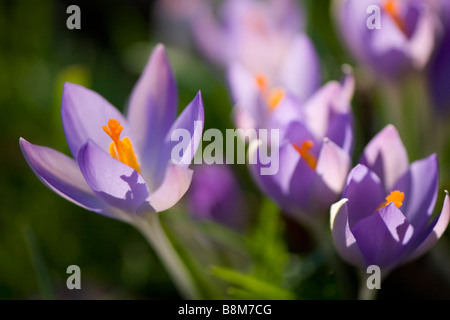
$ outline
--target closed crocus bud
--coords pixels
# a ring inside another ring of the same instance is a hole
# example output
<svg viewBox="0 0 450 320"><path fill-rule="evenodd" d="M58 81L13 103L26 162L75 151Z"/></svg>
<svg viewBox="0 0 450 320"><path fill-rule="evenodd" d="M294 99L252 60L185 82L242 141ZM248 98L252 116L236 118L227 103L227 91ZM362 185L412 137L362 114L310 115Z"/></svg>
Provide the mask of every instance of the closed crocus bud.
<svg viewBox="0 0 450 320"><path fill-rule="evenodd" d="M188 210L193 217L199 220L207 220L214 221L237 230L242 229L245 223L246 213L242 194L236 179L232 171L229 166L216 164L210 165L205 164L195 168L195 172L190 189L187 194L188 204Z"/></svg>
<svg viewBox="0 0 450 320"><path fill-rule="evenodd" d="M437 13L431 1L417 0L336 0L334 10L342 38L355 58L361 63L376 73L388 77L395 77L411 70L420 70L427 64L435 46L436 36L439 26Z"/></svg>
<svg viewBox="0 0 450 320"><path fill-rule="evenodd" d="M341 200L332 206L330 220L333 242L338 252L344 260L364 270L371 265L378 265L384 277L393 269L422 255L435 244L444 232L448 224L450 215L450 204L448 195L446 195L441 213L434 218L430 218L435 206L438 188L438 167L436 155L433 154L426 158L409 164L405 148L395 128L390 125L384 129L369 143L359 164L349 174Z"/></svg>

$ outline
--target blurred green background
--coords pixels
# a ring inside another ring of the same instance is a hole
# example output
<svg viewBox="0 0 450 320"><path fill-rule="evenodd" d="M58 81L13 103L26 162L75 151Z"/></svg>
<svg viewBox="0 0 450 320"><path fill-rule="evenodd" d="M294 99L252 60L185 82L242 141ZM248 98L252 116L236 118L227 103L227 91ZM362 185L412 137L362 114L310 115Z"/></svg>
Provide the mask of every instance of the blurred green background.
<svg viewBox="0 0 450 320"><path fill-rule="evenodd" d="M2 197L0 203L0 299L38 299L47 298L70 299L163 299L179 297L167 274L142 236L128 225L87 211L70 203L49 190L34 175L21 154L18 141L20 136L35 144L48 146L70 155L60 120L61 87L65 81L79 83L99 93L123 112L130 93L153 47L159 42L166 44L179 89L179 108L184 108L200 89L203 94L206 118L205 128L233 128L231 120L231 105L222 71L203 61L192 45L187 32L183 30L184 44L177 42L177 29L171 29L152 1L64 1L0 0L0 86L1 130L0 185ZM272 228L258 219L267 206L273 211L273 205L259 206L263 197L250 179L246 167L242 165L233 167L250 207L249 227L241 234L223 230L223 239L211 241L212 227L192 221L187 216L182 202L174 209L162 214L165 225L182 232L181 223L190 222L180 236L190 239L194 247L184 248L186 254L196 261L200 270L209 271L206 281L217 281L209 267L225 261L244 272L258 254L266 249L239 245L266 238L266 231L274 235L268 239L277 241L274 255L283 252L290 257L289 261L276 264L282 274L269 276L282 284L290 281L293 290L302 298L338 298L335 276L328 270L321 270L322 263L315 256L307 233L292 221L274 215L276 228L269 232L264 228ZM396 271L383 284L384 291L379 297L450 298L449 276L441 269L450 267L448 234L435 250L443 254L429 254L418 261ZM332 24L328 0L303 0L307 19L307 32L315 44L323 65L324 81L341 78L341 64L352 62L343 49ZM383 118L374 116L378 112L372 104L374 97L364 82L358 89L354 101L356 139L355 160L359 157L366 142L387 123ZM81 30L69 30L66 26L66 7L75 3L81 7ZM82 290L66 289L67 267L73 263L81 268ZM449 184L448 147L439 154L441 188ZM195 246L205 241L211 253L223 253L230 259L205 257L197 253ZM427 148L417 148L410 153L412 161L428 154ZM436 207L441 208L443 199L441 190ZM350 277L350 282L354 281L353 269L346 267ZM227 298L227 285L219 281ZM350 291L354 292L354 285L349 283Z"/></svg>

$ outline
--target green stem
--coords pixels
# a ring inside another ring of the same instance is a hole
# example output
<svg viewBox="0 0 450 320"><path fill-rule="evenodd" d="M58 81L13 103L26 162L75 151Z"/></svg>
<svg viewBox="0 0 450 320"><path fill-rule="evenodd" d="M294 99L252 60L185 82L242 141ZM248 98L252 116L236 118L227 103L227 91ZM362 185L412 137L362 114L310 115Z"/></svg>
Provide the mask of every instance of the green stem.
<svg viewBox="0 0 450 320"><path fill-rule="evenodd" d="M347 298L351 296L350 291L348 285L350 282L348 275L341 260L337 256L332 246L330 237L325 230L324 225L322 220L318 219L313 219L303 218L300 222L306 226L310 230L315 241L317 245L327 261L330 267L336 272L338 280L338 286L340 293L342 297Z"/></svg>
<svg viewBox="0 0 450 320"><path fill-rule="evenodd" d="M193 279L187 268L184 264L167 237L160 223L158 213L151 213L147 220L142 219L135 221L134 226L140 231L157 254L162 262L165 266L173 281L182 296L187 299L199 299L200 295Z"/></svg>
<svg viewBox="0 0 450 320"><path fill-rule="evenodd" d="M360 276L361 280L360 287L358 293L358 300L375 300L377 295L378 291L377 289L369 289L365 280L365 278L364 276Z"/></svg>

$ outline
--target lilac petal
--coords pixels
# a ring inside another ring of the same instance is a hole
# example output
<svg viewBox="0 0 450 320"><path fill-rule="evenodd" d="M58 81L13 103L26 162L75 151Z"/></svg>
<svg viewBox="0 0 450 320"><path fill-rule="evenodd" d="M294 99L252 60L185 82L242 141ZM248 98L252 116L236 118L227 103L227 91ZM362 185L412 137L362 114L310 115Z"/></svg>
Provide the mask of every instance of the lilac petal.
<svg viewBox="0 0 450 320"><path fill-rule="evenodd" d="M318 158L316 173L336 195L340 194L343 189L351 163L350 155L326 137Z"/></svg>
<svg viewBox="0 0 450 320"><path fill-rule="evenodd" d="M61 113L64 130L69 147L74 158L77 157L79 149L90 139L107 151L112 140L104 131L102 127L107 124L109 119L115 119L119 121L124 128L120 137L130 136L130 132L126 121L122 114L100 95L93 91L76 84L69 83L65 83L63 91Z"/></svg>
<svg viewBox="0 0 450 320"><path fill-rule="evenodd" d="M305 34L300 34L293 39L280 71L280 84L289 92L293 93L298 99L305 100L317 90L320 85L321 79L321 72L317 54L313 45L309 38Z"/></svg>
<svg viewBox="0 0 450 320"><path fill-rule="evenodd" d="M201 1L198 7L197 13L191 17L191 23L194 39L203 54L210 60L220 65L225 66L231 56L232 52L229 43L230 43L221 25L216 20L213 14L212 4L208 1Z"/></svg>
<svg viewBox="0 0 450 320"><path fill-rule="evenodd" d="M249 154L250 171L254 180L262 191L268 196L273 199L284 209L290 213L292 205L289 201L288 195L289 189L289 184L291 180L293 170L294 170L299 160L298 155L295 155L296 151L289 145L280 146L279 163L279 171L274 175L265 175L261 174L261 169L267 166L260 161L259 154L259 150L260 146L257 140L255 140L250 143L248 154Z"/></svg>
<svg viewBox="0 0 450 320"><path fill-rule="evenodd" d="M235 108L243 109L253 118L258 122L261 122L260 115L261 114L257 108L257 99L259 94L255 78L255 76L243 66L239 63L231 63L227 71L227 77L233 99L233 103L235 103Z"/></svg>
<svg viewBox="0 0 450 320"><path fill-rule="evenodd" d="M330 220L331 234L334 245L339 254L344 260L353 265L360 268L364 268L365 264L364 259L358 246L355 238L351 232L348 221L348 214L347 203L348 199L343 199L332 205L330 211Z"/></svg>
<svg viewBox="0 0 450 320"><path fill-rule="evenodd" d="M429 67L428 84L434 104L438 111L444 114L448 114L450 103L450 81L447 81L448 74L450 74L450 61L449 57L450 47L450 23L448 23L444 32L444 36L440 44L437 48L434 57L431 62ZM448 8L450 7L450 2L446 1ZM450 18L450 8L448 10L449 14L449 20Z"/></svg>
<svg viewBox="0 0 450 320"><path fill-rule="evenodd" d="M415 30L416 30L412 36L409 43L412 57L412 62L414 66L418 69L422 69L427 63L436 46L435 42L436 42L435 32L436 33L437 22L439 18L432 10L428 10L423 8L421 15L416 23Z"/></svg>
<svg viewBox="0 0 450 320"><path fill-rule="evenodd" d="M379 176L385 187L385 191L391 191L398 179L408 170L409 162L407 153L395 127L391 125L388 125L373 138L366 147L362 157L360 163L365 165Z"/></svg>
<svg viewBox="0 0 450 320"><path fill-rule="evenodd" d="M189 188L192 178L193 170L172 164L169 164L165 172L164 178L160 186L152 193L148 196L145 203L138 208L138 214L143 214L151 212L162 212L172 207L180 200Z"/></svg>
<svg viewBox="0 0 450 320"><path fill-rule="evenodd" d="M307 140L311 140L314 144L313 150L312 148L313 153L318 153L320 149L320 145L318 145L315 138L309 130L304 123L297 121L292 121L287 127L284 134L283 138L290 142L290 143L295 144L293 143L300 145Z"/></svg>
<svg viewBox="0 0 450 320"><path fill-rule="evenodd" d="M380 205L384 202L385 196L381 182L377 175L371 171L365 165L358 165L352 169L348 176L345 188L341 197L349 199L347 204L349 217L349 223L351 227L360 220L373 214Z"/></svg>
<svg viewBox="0 0 450 320"><path fill-rule="evenodd" d="M401 179L395 185L394 190L398 190L405 193L405 198L401 208L409 222L416 228L420 229L425 226L434 209L436 201L438 188L438 166L436 154L432 154L428 158L416 161L412 163L409 169Z"/></svg>
<svg viewBox="0 0 450 320"><path fill-rule="evenodd" d="M285 32L296 33L303 29L304 25L304 17L302 13L305 12L303 7L297 1L293 0L269 0L269 4L273 11L278 23L283 25Z"/></svg>
<svg viewBox="0 0 450 320"><path fill-rule="evenodd" d="M333 110L335 102L340 100L341 91L341 87L339 83L334 81L331 81L314 93L304 106L304 110L306 119L305 122L308 126L308 127L317 139L322 139L326 135L328 128L330 116L330 112Z"/></svg>
<svg viewBox="0 0 450 320"><path fill-rule="evenodd" d="M186 168L189 166L194 156L201 141L204 122L204 110L202 98L199 91L194 99L182 112L174 123L166 136L164 148L161 152L161 156L157 163L157 169L151 183L153 191L161 182L164 176L166 166L168 165L170 160L175 163ZM186 146L185 151L187 151L176 155L177 159L172 159L172 151L180 142L184 146ZM177 133L183 134L179 142L178 140L172 141L172 139L178 138ZM190 135L188 136L189 141L184 141L183 136L186 134Z"/></svg>
<svg viewBox="0 0 450 320"><path fill-rule="evenodd" d="M34 145L20 137L20 146L23 154L26 160L36 175L46 186L59 195L68 200L88 210L103 214L106 214L106 205L102 200L97 197L86 182L82 175L77 163L71 158L57 151L50 148Z"/></svg>
<svg viewBox="0 0 450 320"><path fill-rule="evenodd" d="M137 209L145 200L149 194L147 186L144 180L137 171L112 157L92 141L88 141L80 150L78 157L78 163L82 173L88 184L98 197L102 198L105 202L130 214L135 213Z"/></svg>
<svg viewBox="0 0 450 320"><path fill-rule="evenodd" d="M326 136L328 138L344 150L349 154L351 154L353 150L353 119L350 113L337 113L333 112L330 116L330 120Z"/></svg>
<svg viewBox="0 0 450 320"><path fill-rule="evenodd" d="M165 137L175 118L178 104L177 99L177 90L174 76L163 45L158 45L154 50L143 72L135 86L131 95L127 116L128 122L133 132L133 146L136 152L146 161L141 164L142 170L144 172L152 168L147 168L148 164L156 163L156 157L162 148Z"/></svg>
<svg viewBox="0 0 450 320"><path fill-rule="evenodd" d="M289 196L291 201L301 210L300 214L314 214L322 209L322 204L329 201L328 206L335 200L335 194L331 195L333 196L330 200L330 196L329 190L313 169L303 160L297 152L296 158L300 158L292 174L289 186Z"/></svg>
<svg viewBox="0 0 450 320"><path fill-rule="evenodd" d="M302 121L304 118L302 110L300 101L292 95L287 94L280 102L276 109L271 111L268 115L268 119L266 124L264 127L268 129L276 129L280 130L280 136L283 137L286 128L288 128L290 123L294 122Z"/></svg>
<svg viewBox="0 0 450 320"><path fill-rule="evenodd" d="M238 129L246 130L251 129L255 129L257 125L254 118L252 116L245 108L235 107L233 110L233 117L235 125Z"/></svg>
<svg viewBox="0 0 450 320"><path fill-rule="evenodd" d="M400 262L401 255L406 248L414 232L413 226L409 224L402 212L391 202L386 206L370 215L360 220L352 227L350 227L351 231L355 238L367 265L377 265L385 272Z"/></svg>
<svg viewBox="0 0 450 320"><path fill-rule="evenodd" d="M442 210L438 217L437 216L434 220L424 233L425 236L420 239L420 244L414 251L406 260L405 263L415 259L422 255L435 245L445 231L448 225L450 218L450 201L447 191L446 194Z"/></svg>

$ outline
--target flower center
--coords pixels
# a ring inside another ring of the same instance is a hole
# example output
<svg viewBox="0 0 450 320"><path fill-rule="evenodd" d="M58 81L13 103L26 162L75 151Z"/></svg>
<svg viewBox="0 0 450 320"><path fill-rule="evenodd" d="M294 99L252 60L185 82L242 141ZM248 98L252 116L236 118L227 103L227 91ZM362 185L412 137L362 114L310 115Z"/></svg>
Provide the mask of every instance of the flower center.
<svg viewBox="0 0 450 320"><path fill-rule="evenodd" d="M317 166L317 159L315 155L311 152L311 148L313 148L314 144L312 140L305 140L300 146L294 142L293 146L295 149L311 168L315 171Z"/></svg>
<svg viewBox="0 0 450 320"><path fill-rule="evenodd" d="M102 127L104 131L108 134L113 141L109 147L109 152L111 156L134 169L138 172L140 172L140 168L130 140L128 137L124 137L121 141L120 137L123 127L120 122L114 119L109 119L107 125Z"/></svg>
<svg viewBox="0 0 450 320"><path fill-rule="evenodd" d="M384 11L390 16L401 31L406 35L407 33L405 22L403 18L401 16L399 7L398 2L398 0L385 0L383 6Z"/></svg>
<svg viewBox="0 0 450 320"><path fill-rule="evenodd" d="M375 210L377 211L388 205L389 203L393 202L397 208L400 208L402 206L404 199L404 193L397 190L393 191L385 198L386 202L384 202Z"/></svg>
<svg viewBox="0 0 450 320"><path fill-rule="evenodd" d="M255 76L255 81L260 93L266 104L269 110L272 111L278 108L280 104L285 95L285 90L280 87L270 88L266 77L260 73Z"/></svg>

